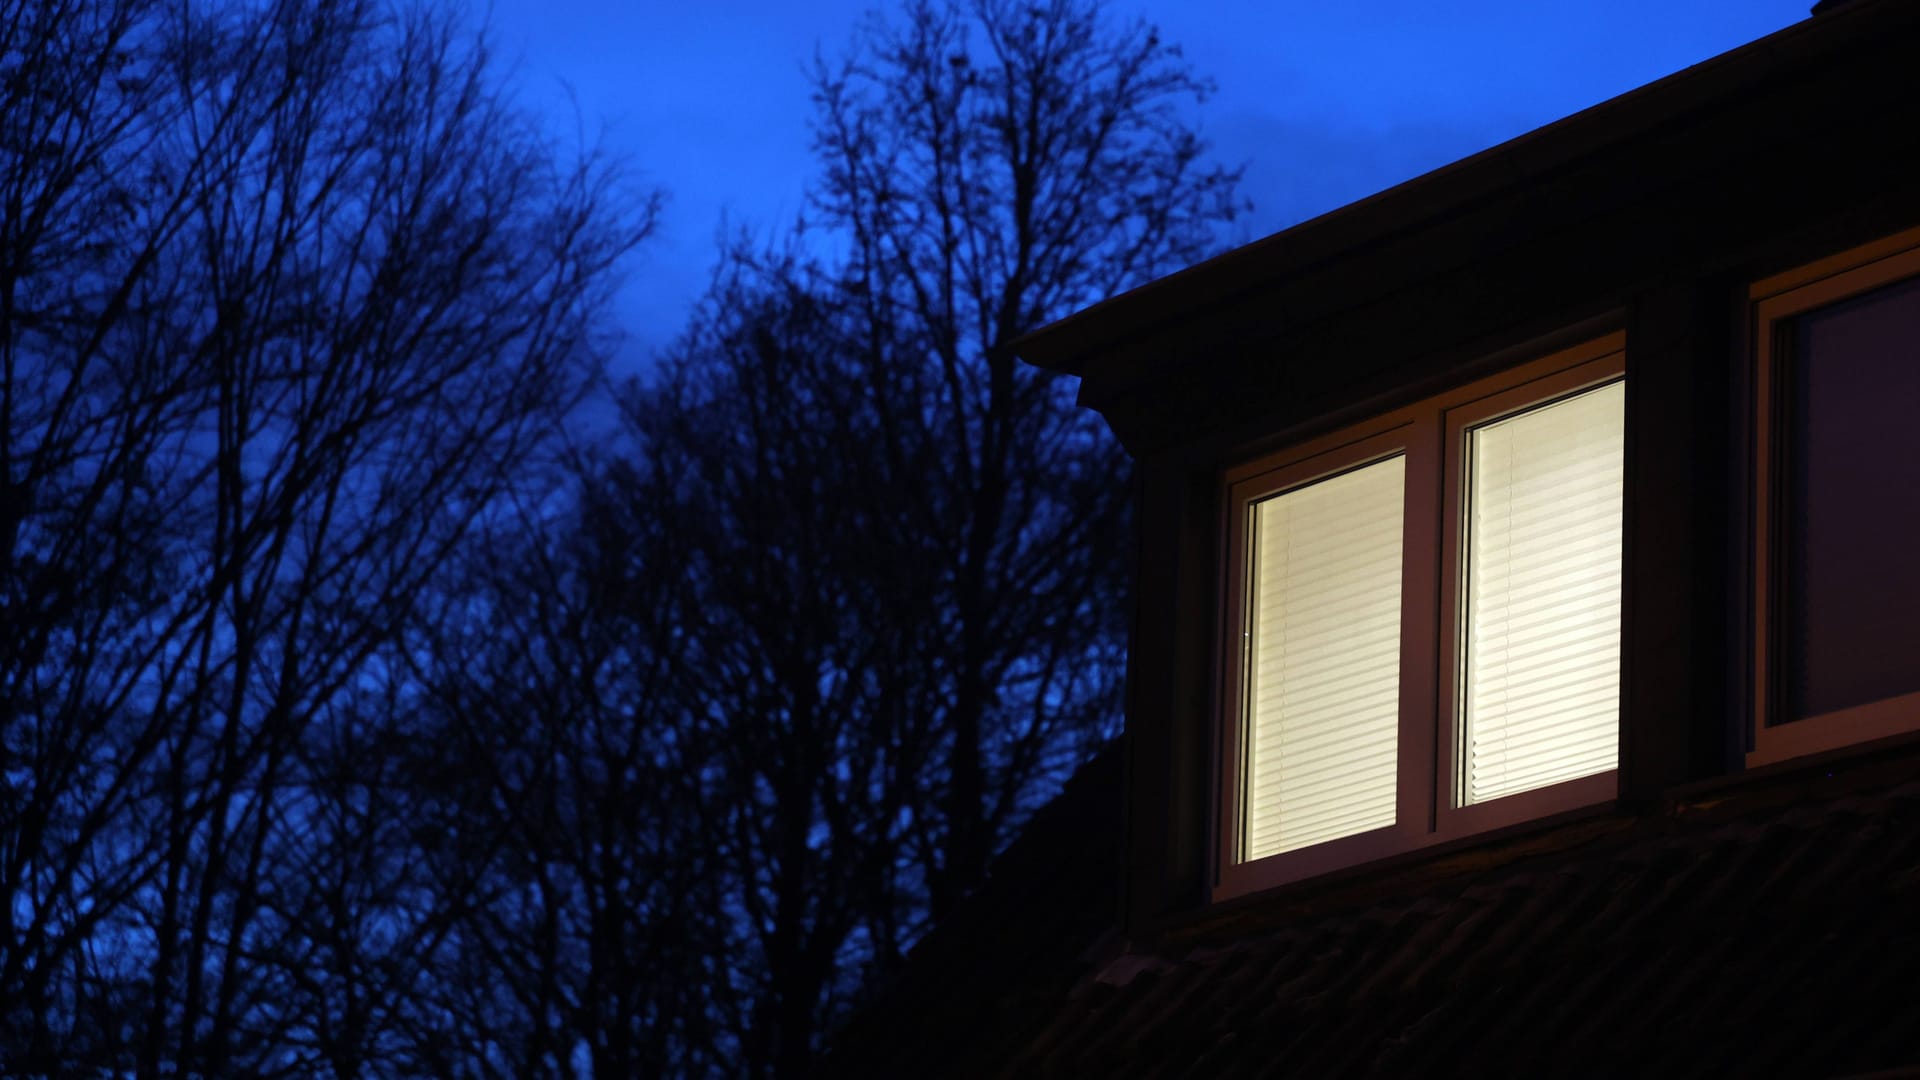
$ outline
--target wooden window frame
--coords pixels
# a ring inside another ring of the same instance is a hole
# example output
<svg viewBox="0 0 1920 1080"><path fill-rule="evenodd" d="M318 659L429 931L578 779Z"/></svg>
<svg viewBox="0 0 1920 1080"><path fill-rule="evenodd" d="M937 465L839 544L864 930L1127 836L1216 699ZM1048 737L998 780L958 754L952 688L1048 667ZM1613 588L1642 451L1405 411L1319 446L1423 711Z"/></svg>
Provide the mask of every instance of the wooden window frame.
<svg viewBox="0 0 1920 1080"><path fill-rule="evenodd" d="M1619 769L1461 807L1457 793L1457 715L1466 437L1471 428L1625 378L1624 333L1614 332L1224 471L1220 484L1222 567L1214 736L1213 901L1220 901L1537 819L1610 802L1618 797ZM1251 510L1259 500L1396 456L1406 459L1398 737L1395 822L1388 826L1249 861L1240 861L1247 664L1242 635L1249 602Z"/></svg>
<svg viewBox="0 0 1920 1080"><path fill-rule="evenodd" d="M1774 722L1786 706L1779 673L1785 598L1784 575L1785 441L1782 437L1788 368L1792 360L1791 333L1798 317L1920 274L1920 229L1911 229L1754 283L1749 289L1750 329L1754 358L1754 442L1752 454L1752 700L1751 744L1744 763L1752 768L1920 730L1920 691L1807 717Z"/></svg>

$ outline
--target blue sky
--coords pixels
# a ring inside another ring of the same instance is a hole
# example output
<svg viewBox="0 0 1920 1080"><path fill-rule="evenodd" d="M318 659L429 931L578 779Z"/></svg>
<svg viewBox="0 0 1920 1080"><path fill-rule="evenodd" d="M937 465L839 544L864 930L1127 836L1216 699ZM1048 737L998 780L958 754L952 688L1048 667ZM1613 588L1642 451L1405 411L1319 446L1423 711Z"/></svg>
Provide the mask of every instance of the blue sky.
<svg viewBox="0 0 1920 1080"><path fill-rule="evenodd" d="M1219 89L1194 116L1222 162L1242 165L1254 212L1238 242L1258 238L1664 76L1804 18L1812 0L1376 0L1364 3L1233 0L1113 0L1114 14L1147 18ZM785 227L802 211L811 169L805 63L816 49L838 55L864 12L888 7L869 0L492 0L490 20L499 57L513 64L522 98L571 138L577 117L670 198L658 234L634 257L617 309L628 338L617 367L637 371L651 351L671 339L708 279L723 221L765 234Z"/></svg>

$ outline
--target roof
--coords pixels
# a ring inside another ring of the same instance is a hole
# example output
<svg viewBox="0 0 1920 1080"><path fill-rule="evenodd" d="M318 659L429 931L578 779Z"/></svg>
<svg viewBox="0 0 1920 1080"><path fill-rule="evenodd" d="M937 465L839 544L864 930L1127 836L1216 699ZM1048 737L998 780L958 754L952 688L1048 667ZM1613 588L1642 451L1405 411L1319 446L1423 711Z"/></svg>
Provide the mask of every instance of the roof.
<svg viewBox="0 0 1920 1080"><path fill-rule="evenodd" d="M1920 152L1920 126L1909 122L1920 85L1920 5L1906 0L1857 0L1537 130L1050 324L1015 343L1023 359L1081 377L1081 401L1103 413L1131 449L1178 444L1238 423L1317 416L1358 396L1409 388L1422 377L1453 378L1458 365L1586 321L1614 319L1631 298L1676 277L1760 276L1905 225L1917 214L1911 158Z"/></svg>
<svg viewBox="0 0 1920 1080"><path fill-rule="evenodd" d="M1242 294L1309 271L1330 257L1347 255L1409 228L1500 195L1501 191L1548 175L1594 153L1610 150L1831 62L1877 30L1909 26L1917 13L1909 0L1855 0L1469 156L1063 318L1025 337L1020 355L1037 364L1080 375L1089 357L1177 311L1214 304L1224 290Z"/></svg>
<svg viewBox="0 0 1920 1080"><path fill-rule="evenodd" d="M882 988L835 1039L824 1071L826 1075L912 1077L929 1068L948 1076L984 1076L1015 1058L1054 1018L1075 984L1093 973L1097 947L1113 938L1119 919L1123 805L1121 752L1115 743L1081 769L992 864L986 882L914 947L900 976Z"/></svg>
<svg viewBox="0 0 1920 1080"><path fill-rule="evenodd" d="M1859 1075L1920 1065L1920 796L1920 748L1910 743L1851 765L1820 764L1750 776L1680 796L1657 813L1567 822L1494 851L1426 862L1316 888L1280 890L1150 942L1120 943L1110 935L1117 896L1117 770L1103 759L1037 820L983 892L915 952L905 978L839 1040L828 1075L1194 1077L1293 1075Z"/></svg>

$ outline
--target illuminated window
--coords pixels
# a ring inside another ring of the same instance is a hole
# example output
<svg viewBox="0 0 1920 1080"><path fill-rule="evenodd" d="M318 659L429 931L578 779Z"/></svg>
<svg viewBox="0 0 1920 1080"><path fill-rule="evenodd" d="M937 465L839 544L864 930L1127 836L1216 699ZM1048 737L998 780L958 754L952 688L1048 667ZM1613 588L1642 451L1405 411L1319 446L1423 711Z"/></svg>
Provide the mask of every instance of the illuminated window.
<svg viewBox="0 0 1920 1080"><path fill-rule="evenodd" d="M1465 619L1460 645L1463 690L1459 707L1461 743L1459 802L1472 804L1606 771L1617 762L1625 384L1617 382L1469 430L1466 540L1463 579Z"/></svg>
<svg viewBox="0 0 1920 1080"><path fill-rule="evenodd" d="M1228 474L1230 584L1222 758L1221 864L1216 895L1230 895L1612 797L1618 755L1621 561L1625 392L1618 336L1552 357Z"/></svg>
<svg viewBox="0 0 1920 1080"><path fill-rule="evenodd" d="M1263 499L1250 508L1252 601L1247 636L1249 657L1245 857L1254 859L1393 824L1395 815L1405 459L1399 455Z"/></svg>

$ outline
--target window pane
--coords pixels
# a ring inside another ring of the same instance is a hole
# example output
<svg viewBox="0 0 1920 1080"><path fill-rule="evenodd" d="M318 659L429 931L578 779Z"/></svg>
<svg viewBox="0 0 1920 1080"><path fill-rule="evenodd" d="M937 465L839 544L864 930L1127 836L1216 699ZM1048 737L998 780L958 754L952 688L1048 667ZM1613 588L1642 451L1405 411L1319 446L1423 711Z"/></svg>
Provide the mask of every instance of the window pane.
<svg viewBox="0 0 1920 1080"><path fill-rule="evenodd" d="M1617 382L1470 431L1462 673L1460 803L1471 804L1605 771L1617 764L1624 417L1624 383Z"/></svg>
<svg viewBox="0 0 1920 1080"><path fill-rule="evenodd" d="M1920 454L1913 446L1913 426L1920 413L1920 280L1913 279L1819 311L1799 319L1789 410L1785 691L1790 719L1816 715L1920 690L1920 558Z"/></svg>
<svg viewBox="0 0 1920 1080"><path fill-rule="evenodd" d="M1394 824L1395 810L1405 462L1396 457L1263 500L1250 508L1252 530L1248 643L1247 760L1244 793L1243 857L1253 859Z"/></svg>

